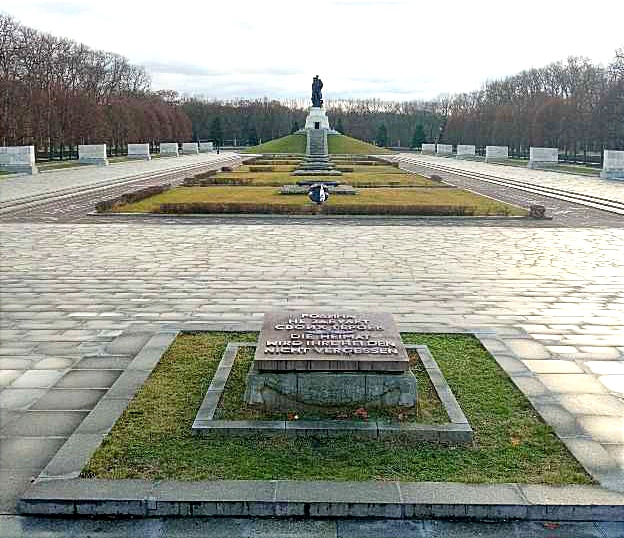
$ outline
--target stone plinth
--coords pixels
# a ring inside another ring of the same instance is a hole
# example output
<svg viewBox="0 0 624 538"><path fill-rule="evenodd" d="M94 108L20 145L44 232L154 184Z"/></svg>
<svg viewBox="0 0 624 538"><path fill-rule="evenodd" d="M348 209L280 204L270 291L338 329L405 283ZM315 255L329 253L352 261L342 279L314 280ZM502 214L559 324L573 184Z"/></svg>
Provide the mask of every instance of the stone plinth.
<svg viewBox="0 0 624 538"><path fill-rule="evenodd" d="M617 179L624 180L624 151L606 150L604 152L604 159L603 168L600 177L606 179Z"/></svg>
<svg viewBox="0 0 624 538"><path fill-rule="evenodd" d="M190 142L192 143L182 143L182 153L185 154L198 154L199 152L199 148L198 143L194 142Z"/></svg>
<svg viewBox="0 0 624 538"><path fill-rule="evenodd" d="M436 144L427 144L423 143L421 147L421 152L424 153L431 153L431 154L435 153L436 149Z"/></svg>
<svg viewBox="0 0 624 538"><path fill-rule="evenodd" d="M78 145L79 163L94 164L104 166L109 164L107 156L106 144L95 144L91 145Z"/></svg>
<svg viewBox="0 0 624 538"><path fill-rule="evenodd" d="M151 160L150 149L148 143L142 143L138 144L128 144L128 159L147 160Z"/></svg>
<svg viewBox="0 0 624 538"><path fill-rule="evenodd" d="M486 162L491 161L499 161L508 159L508 146L486 146L486 155L485 160Z"/></svg>
<svg viewBox="0 0 624 538"><path fill-rule="evenodd" d="M325 129L330 130L329 122L324 108L320 107L311 107L308 115L306 119L305 129Z"/></svg>
<svg viewBox="0 0 624 538"><path fill-rule="evenodd" d="M177 143L168 143L162 142L164 143L160 143L160 154L166 156L179 156L179 149Z"/></svg>
<svg viewBox="0 0 624 538"><path fill-rule="evenodd" d="M353 313L308 311L302 312L277 311L265 314L264 320L255 355L255 363L260 371L350 371L405 372L409 366L409 360L392 316L385 313Z"/></svg>
<svg viewBox="0 0 624 538"><path fill-rule="evenodd" d="M12 173L19 173L36 174L38 170L35 164L35 155L34 146L29 146L0 147L0 170Z"/></svg>
<svg viewBox="0 0 624 538"><path fill-rule="evenodd" d="M465 159L474 158L476 155L476 145L457 145L457 159Z"/></svg>
<svg viewBox="0 0 624 538"><path fill-rule="evenodd" d="M559 155L558 148L550 148L530 147L530 159L528 164L528 168L540 168L552 166L556 166L558 163Z"/></svg>
<svg viewBox="0 0 624 538"><path fill-rule="evenodd" d="M292 372L288 373L259 371L254 365L247 376L247 386L244 398L248 404L262 405L267 408L286 411L316 407L328 407L350 405L368 407L388 407L392 406L413 407L416 403L417 381L412 371L396 374L385 373L323 372Z"/></svg>
<svg viewBox="0 0 624 538"><path fill-rule="evenodd" d="M436 149L436 153L442 155L451 155L453 152L453 146L448 144L437 144Z"/></svg>
<svg viewBox="0 0 624 538"><path fill-rule="evenodd" d="M199 152L210 152L214 151L214 149L213 142L200 142L199 145Z"/></svg>

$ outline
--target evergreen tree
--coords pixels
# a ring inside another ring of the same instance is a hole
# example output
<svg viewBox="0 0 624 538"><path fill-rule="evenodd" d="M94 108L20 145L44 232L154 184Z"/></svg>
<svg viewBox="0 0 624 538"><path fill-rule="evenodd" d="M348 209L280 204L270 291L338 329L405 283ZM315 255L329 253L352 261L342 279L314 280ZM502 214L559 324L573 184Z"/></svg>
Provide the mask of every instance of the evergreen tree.
<svg viewBox="0 0 624 538"><path fill-rule="evenodd" d="M209 136L210 140L220 146L223 145L223 128L221 123L221 119L219 116L215 116L211 123L210 130L210 134Z"/></svg>
<svg viewBox="0 0 624 538"><path fill-rule="evenodd" d="M342 119L341 117L338 117L337 122L335 128L339 133L344 134L345 134L345 131L343 126Z"/></svg>
<svg viewBox="0 0 624 538"><path fill-rule="evenodd" d="M426 142L426 136L423 125L419 123L416 126L413 135L411 143L411 148L421 148L422 144Z"/></svg>
<svg viewBox="0 0 624 538"><path fill-rule="evenodd" d="M377 134L375 141L378 146L383 147L387 146L388 140L388 133L385 124L381 124L378 129Z"/></svg>
<svg viewBox="0 0 624 538"><path fill-rule="evenodd" d="M290 133L293 134L297 132L300 129L299 124L297 120L296 120L292 123Z"/></svg>
<svg viewBox="0 0 624 538"><path fill-rule="evenodd" d="M252 125L248 130L247 136L248 142L249 145L253 146L258 145L258 138L257 131L255 125Z"/></svg>

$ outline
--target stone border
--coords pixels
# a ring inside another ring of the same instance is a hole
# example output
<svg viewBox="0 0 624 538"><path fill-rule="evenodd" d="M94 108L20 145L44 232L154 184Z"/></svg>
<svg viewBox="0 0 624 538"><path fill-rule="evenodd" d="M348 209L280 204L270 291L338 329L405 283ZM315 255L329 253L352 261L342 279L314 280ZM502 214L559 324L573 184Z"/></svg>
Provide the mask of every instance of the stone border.
<svg viewBox="0 0 624 538"><path fill-rule="evenodd" d="M213 419L238 352L241 347L255 347L254 343L236 342L229 342L192 425L193 434L202 435L218 432L226 432L231 435L253 436L257 435L320 436L328 437L346 434L375 439L399 436L413 440L456 445L471 444L473 440L473 431L437 364L426 346L414 345L405 345L406 350L416 350L425 369L446 412L450 422L441 424L408 423L396 425L382 421L322 420L300 420L296 421L272 420L225 420Z"/></svg>
<svg viewBox="0 0 624 538"><path fill-rule="evenodd" d="M330 481L200 481L101 480L77 478L82 470L179 332L248 332L260 330L261 322L249 322L172 324L150 338L123 373L17 502L18 513L32 515L115 516L158 517L164 516L321 517L446 518L554 520L624 521L624 494L597 486L558 486L511 484L471 484L440 482L413 482L407 483L383 481L346 482ZM428 332L442 334L470 334L477 337L536 409L548 404L548 395L532 389L536 379L493 330L398 323L399 332ZM618 483L610 484L609 467L597 452L601 445L587 440L581 445L567 442L564 434L553 424L559 437L582 465L605 486L623 489Z"/></svg>

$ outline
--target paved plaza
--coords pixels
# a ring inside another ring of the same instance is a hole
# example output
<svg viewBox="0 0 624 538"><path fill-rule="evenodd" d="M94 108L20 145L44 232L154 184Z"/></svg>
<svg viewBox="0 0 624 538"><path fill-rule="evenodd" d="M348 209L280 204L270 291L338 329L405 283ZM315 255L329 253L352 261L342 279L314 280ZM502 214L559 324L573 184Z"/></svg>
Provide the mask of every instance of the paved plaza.
<svg viewBox="0 0 624 538"><path fill-rule="evenodd" d="M528 394L547 393L551 399L545 419L567 434L584 464L595 466L611 487L624 490L624 228L615 226L587 227L509 226L439 223L434 219L413 226L346 221L333 223L277 221L188 219L163 225L156 219L122 220L95 217L92 222L35 223L22 214L19 219L2 218L1 228L0 437L0 513L15 514L15 500L73 432L150 336L163 327L192 324L260 321L265 312L274 308L341 308L392 312L400 326L428 330L493 328L535 378L521 389ZM95 167L20 178L0 181L3 201L50 191L78 180L83 184L111 177L87 176ZM562 178L568 188L623 201L624 183L531 170L531 178ZM156 161L109 166L127 172L130 167L152 167ZM586 536L608 536L607 531L591 527ZM497 174L504 169L513 175L526 171L494 165ZM461 162L461 166L486 168L485 164ZM51 186L52 174L64 178Z"/></svg>

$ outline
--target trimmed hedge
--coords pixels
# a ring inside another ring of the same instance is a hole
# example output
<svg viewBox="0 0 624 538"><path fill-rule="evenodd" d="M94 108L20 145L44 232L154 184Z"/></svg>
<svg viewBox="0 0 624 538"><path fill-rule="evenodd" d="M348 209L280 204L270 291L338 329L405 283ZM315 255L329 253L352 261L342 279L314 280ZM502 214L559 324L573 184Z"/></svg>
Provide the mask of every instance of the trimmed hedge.
<svg viewBox="0 0 624 538"><path fill-rule="evenodd" d="M303 215L321 214L328 215L388 215L411 216L471 216L475 214L475 208L471 206L407 206L385 205L305 205L301 206L293 205L242 203L227 203L194 202L190 203L167 203L161 204L158 212L169 214L270 214Z"/></svg>
<svg viewBox="0 0 624 538"><path fill-rule="evenodd" d="M251 185L254 181L250 178L225 178L216 176L218 177L210 177L206 179L200 180L196 180L192 178L184 181L184 186L189 187L202 187L220 185L227 185L240 186Z"/></svg>
<svg viewBox="0 0 624 538"><path fill-rule="evenodd" d="M145 199L164 192L171 189L171 184L162 184L148 187L131 192L122 194L121 196L111 199L98 202L95 207L97 212L102 212L109 211L118 206L135 203Z"/></svg>
<svg viewBox="0 0 624 538"><path fill-rule="evenodd" d="M250 166L249 168L250 172L272 172L274 171L274 167L272 166Z"/></svg>

